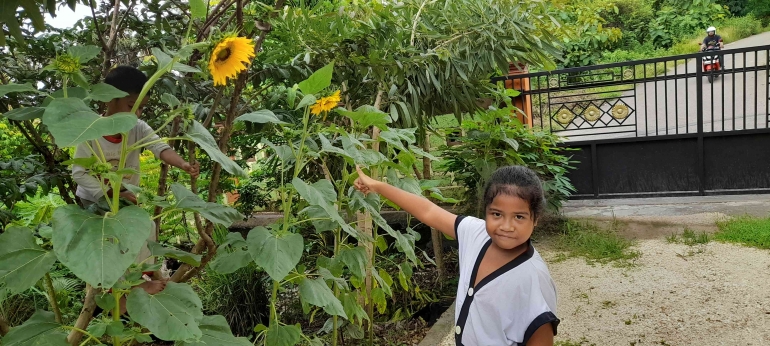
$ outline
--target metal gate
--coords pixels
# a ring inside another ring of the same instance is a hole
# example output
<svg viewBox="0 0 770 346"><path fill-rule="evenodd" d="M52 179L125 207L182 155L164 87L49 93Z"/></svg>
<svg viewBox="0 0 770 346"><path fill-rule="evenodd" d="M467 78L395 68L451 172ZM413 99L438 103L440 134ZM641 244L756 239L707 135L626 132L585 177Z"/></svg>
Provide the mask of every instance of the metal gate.
<svg viewBox="0 0 770 346"><path fill-rule="evenodd" d="M770 192L770 65L768 61L770 45L720 51L723 70L709 83L709 72L703 72L701 58L712 53L701 53L502 77L492 79L496 81L512 80L519 85L530 85L515 100L518 105L527 105L524 111L533 117L533 125L565 137L565 147L571 149L576 168L569 175L577 190L575 198L639 197L683 195L733 194Z"/></svg>

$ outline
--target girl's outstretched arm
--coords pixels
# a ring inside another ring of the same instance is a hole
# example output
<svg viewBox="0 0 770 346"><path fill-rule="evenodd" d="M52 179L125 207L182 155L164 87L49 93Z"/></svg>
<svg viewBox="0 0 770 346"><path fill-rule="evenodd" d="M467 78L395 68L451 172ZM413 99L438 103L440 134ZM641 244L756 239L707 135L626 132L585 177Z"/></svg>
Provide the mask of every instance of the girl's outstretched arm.
<svg viewBox="0 0 770 346"><path fill-rule="evenodd" d="M355 188L365 194L372 192L380 194L428 226L436 229L448 236L452 238L456 238L454 224L457 216L447 211L425 198L421 196L410 193L383 182L375 180L363 173L359 166L356 166L359 177L355 183Z"/></svg>

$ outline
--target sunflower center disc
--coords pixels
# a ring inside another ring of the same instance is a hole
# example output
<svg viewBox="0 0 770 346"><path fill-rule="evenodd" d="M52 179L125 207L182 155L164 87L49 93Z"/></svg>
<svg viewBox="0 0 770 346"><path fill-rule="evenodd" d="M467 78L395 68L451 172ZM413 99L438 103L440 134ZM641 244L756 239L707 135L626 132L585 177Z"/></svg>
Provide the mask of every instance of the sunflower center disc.
<svg viewBox="0 0 770 346"><path fill-rule="evenodd" d="M231 52L230 48L226 48L218 52L217 56L217 60L222 61L227 60L231 54Z"/></svg>

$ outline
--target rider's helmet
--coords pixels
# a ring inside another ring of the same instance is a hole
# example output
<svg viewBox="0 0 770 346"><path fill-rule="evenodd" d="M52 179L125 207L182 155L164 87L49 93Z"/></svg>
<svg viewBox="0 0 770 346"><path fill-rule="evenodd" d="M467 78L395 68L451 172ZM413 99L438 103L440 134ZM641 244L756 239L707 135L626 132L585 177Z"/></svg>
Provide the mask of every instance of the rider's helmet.
<svg viewBox="0 0 770 346"><path fill-rule="evenodd" d="M708 35L715 35L716 33L716 28L713 26L711 26L706 30Z"/></svg>

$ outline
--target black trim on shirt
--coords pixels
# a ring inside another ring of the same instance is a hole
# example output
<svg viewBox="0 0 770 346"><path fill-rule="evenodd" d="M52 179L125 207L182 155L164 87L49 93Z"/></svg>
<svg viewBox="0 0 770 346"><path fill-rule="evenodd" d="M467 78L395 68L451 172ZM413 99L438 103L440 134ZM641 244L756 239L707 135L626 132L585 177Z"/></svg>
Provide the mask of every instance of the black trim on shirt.
<svg viewBox="0 0 770 346"><path fill-rule="evenodd" d="M457 240L458 241L458 245L459 247L459 226L463 219L467 218L466 217L465 215L457 215L454 224L455 236L455 240Z"/></svg>
<svg viewBox="0 0 770 346"><path fill-rule="evenodd" d="M475 285L478 270L485 254L492 243L491 237L484 245L477 256L470 278L469 289L473 289L473 295L466 297L460 311L455 327L460 326L461 328L460 333L455 333L455 342L456 346L462 346L462 338L470 307L478 291L485 285L501 275L511 270L530 259L534 253L534 248L531 243L531 240L527 240L523 245L527 245L527 250L523 253L493 272L480 281L478 285ZM456 225L460 224L456 220ZM469 293L465 292L466 296Z"/></svg>
<svg viewBox="0 0 770 346"><path fill-rule="evenodd" d="M526 345L531 337L540 327L550 322L552 325L554 335L558 334L557 333L557 327L560 321L551 311L548 311L543 313L538 316L531 322L526 331L524 337L522 345Z"/></svg>

